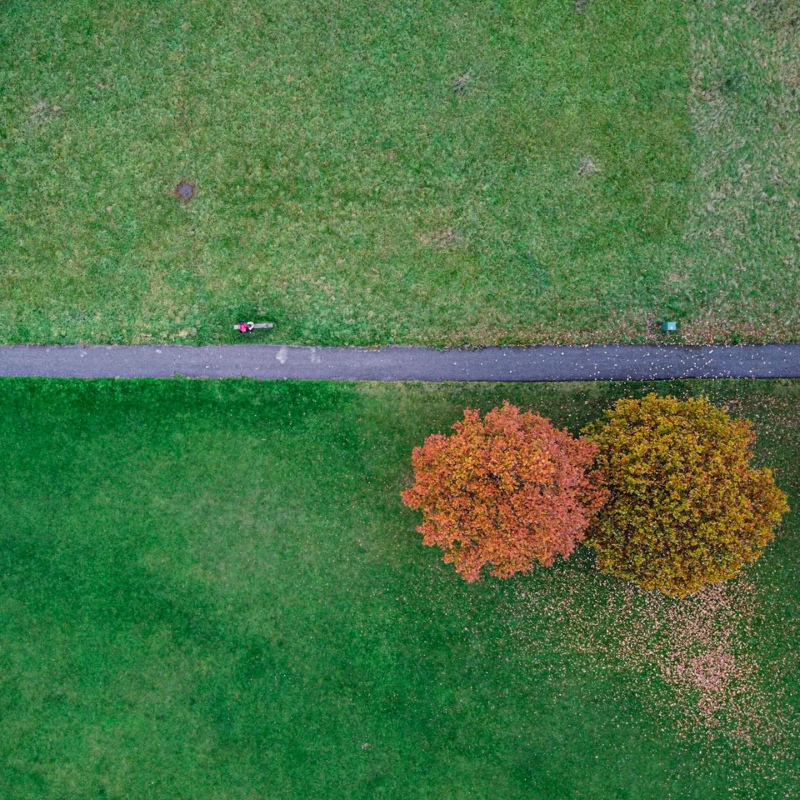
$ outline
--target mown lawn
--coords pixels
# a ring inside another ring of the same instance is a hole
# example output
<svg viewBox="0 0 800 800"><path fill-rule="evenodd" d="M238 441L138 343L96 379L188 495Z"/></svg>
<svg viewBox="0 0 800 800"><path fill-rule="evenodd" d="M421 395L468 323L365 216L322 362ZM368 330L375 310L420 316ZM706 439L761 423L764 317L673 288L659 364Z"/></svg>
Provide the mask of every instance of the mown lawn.
<svg viewBox="0 0 800 800"><path fill-rule="evenodd" d="M568 563L515 580L465 584L414 531L417 516L401 505L398 494L410 479L409 451L430 432L446 430L468 403L486 410L506 398L541 411L576 431L619 396L645 392L645 385L378 385L223 382L88 382L13 380L0 383L0 487L0 721L0 796L16 800L304 798L452 798L482 800L789 798L797 786L798 618L800 548L795 510L764 557L737 580L691 601L667 601L597 575L585 551ZM759 424L759 457L773 464L794 508L800 507L800 383L686 382L653 387L680 394L703 391Z"/></svg>
<svg viewBox="0 0 800 800"><path fill-rule="evenodd" d="M361 2L261 0L6 1L0 16L0 342L226 342L240 318L277 321L271 340L315 344L423 343L436 345L653 340L662 318L678 319L683 341L796 339L800 328L798 105L800 46L793 4L779 0L686 3L681 0L547 0ZM181 178L195 183L195 199L183 204L172 193Z"/></svg>

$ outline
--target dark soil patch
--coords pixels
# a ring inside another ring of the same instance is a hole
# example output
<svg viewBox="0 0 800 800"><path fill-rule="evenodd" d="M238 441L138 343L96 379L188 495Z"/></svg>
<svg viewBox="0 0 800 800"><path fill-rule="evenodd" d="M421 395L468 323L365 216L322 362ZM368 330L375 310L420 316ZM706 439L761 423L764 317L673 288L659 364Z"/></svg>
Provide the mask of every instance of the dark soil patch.
<svg viewBox="0 0 800 800"><path fill-rule="evenodd" d="M186 202L192 200L195 195L195 184L185 180L180 180L176 185L174 191L175 196L181 201Z"/></svg>

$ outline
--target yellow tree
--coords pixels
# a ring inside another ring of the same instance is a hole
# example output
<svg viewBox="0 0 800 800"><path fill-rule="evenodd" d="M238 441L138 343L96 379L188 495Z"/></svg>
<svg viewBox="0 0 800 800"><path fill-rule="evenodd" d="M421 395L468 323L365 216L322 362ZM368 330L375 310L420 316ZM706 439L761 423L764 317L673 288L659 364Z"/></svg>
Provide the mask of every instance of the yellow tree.
<svg viewBox="0 0 800 800"><path fill-rule="evenodd" d="M755 436L749 420L735 420L704 397L685 400L651 394L643 399L621 399L604 419L593 424L584 431L597 447L596 465L602 472L611 497L590 527L586 543L597 551L599 568L605 572L678 597L691 593L709 582L719 582L734 577L744 564L758 559L788 507L786 495L775 485L771 469L754 469L750 464Z"/></svg>

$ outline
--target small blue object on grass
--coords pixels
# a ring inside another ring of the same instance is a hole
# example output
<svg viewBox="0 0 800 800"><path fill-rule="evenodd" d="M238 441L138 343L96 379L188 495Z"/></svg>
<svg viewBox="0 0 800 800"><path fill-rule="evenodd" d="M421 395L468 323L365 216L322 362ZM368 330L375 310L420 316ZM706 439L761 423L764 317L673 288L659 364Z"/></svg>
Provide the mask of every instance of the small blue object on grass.
<svg viewBox="0 0 800 800"><path fill-rule="evenodd" d="M677 331L677 322L673 321L664 321L661 326L661 332L673 332Z"/></svg>

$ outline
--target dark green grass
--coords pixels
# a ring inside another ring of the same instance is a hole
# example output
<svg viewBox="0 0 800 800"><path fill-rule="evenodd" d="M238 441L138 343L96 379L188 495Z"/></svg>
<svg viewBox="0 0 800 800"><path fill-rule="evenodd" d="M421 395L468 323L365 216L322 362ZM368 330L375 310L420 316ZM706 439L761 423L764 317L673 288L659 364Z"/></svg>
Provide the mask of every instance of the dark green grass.
<svg viewBox="0 0 800 800"><path fill-rule="evenodd" d="M81 382L14 380L0 383L1 596L0 603L0 797L18 800L77 798L275 798L361 798L507 800L790 797L796 775L784 749L755 742L752 750L680 728L682 709L670 710L656 679L570 651L570 633L580 621L516 608L522 592L536 592L546 606L578 578L589 591L572 608L587 617L625 587L597 576L587 555L526 578L465 584L414 531L417 516L401 505L398 494L410 478L410 449L431 432L448 429L466 403L487 409L505 398L534 407L576 430L620 395L646 391L642 385L478 386L351 385L234 382ZM798 519L794 512L764 558L746 574L763 595L763 620L745 644L781 672L765 669L766 690L784 712L799 700L797 663ZM779 468L779 481L799 506L797 383L657 384L658 391L708 392L758 420L759 456Z"/></svg>
<svg viewBox="0 0 800 800"><path fill-rule="evenodd" d="M574 0L376 3L190 0L63 3L9 0L0 11L0 341L75 342L226 341L240 318L276 320L275 340L319 344L425 343L439 345L642 339L653 336L653 324L666 316L681 320L687 338L792 337L798 328L796 128L792 41L773 15L748 13L744 0L690 7L681 0L588 0L578 12ZM196 182L197 197L183 206L171 194L181 177ZM583 158L591 158L599 173L577 175ZM462 92L451 91L457 77L471 75Z"/></svg>

